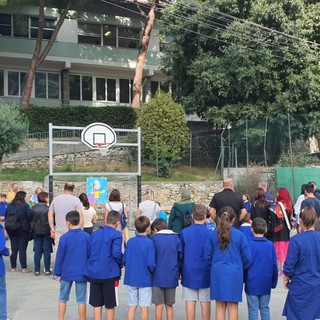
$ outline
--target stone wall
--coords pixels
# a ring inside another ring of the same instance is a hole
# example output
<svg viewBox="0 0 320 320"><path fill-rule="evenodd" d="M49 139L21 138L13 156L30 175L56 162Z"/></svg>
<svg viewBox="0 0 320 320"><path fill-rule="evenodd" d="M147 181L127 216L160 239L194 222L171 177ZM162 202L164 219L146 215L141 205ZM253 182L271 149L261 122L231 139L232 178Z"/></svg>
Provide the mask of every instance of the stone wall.
<svg viewBox="0 0 320 320"><path fill-rule="evenodd" d="M148 189L154 190L155 200L160 202L162 210L170 210L174 202L180 201L180 192L181 188L185 188L191 191L191 198L197 203L209 204L214 193L218 192L222 190L222 181L205 181L201 182L184 182L186 183L176 182L165 183L156 182L152 183L150 182L142 184L142 195ZM122 200L127 204L130 215L133 216L134 213L137 207L137 189L136 180L134 179L129 182L129 180L121 181L108 181L108 195L112 189L116 188L120 190ZM28 200L37 186L41 186L46 190L48 190L48 182L22 181L24 182L19 182L20 188L27 193ZM75 190L74 194L78 195L83 192L86 192L86 187L85 176L83 182L75 182ZM54 188L53 190L54 196L63 192L64 181L54 181ZM7 193L10 189L11 181L0 181L0 193Z"/></svg>

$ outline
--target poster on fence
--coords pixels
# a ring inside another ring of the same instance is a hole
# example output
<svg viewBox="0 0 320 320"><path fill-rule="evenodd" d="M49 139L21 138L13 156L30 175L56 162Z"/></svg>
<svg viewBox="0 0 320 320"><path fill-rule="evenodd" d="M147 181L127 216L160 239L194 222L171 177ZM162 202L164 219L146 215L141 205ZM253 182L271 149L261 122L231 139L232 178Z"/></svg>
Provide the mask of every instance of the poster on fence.
<svg viewBox="0 0 320 320"><path fill-rule="evenodd" d="M107 178L100 178L94 177L96 178L87 178L86 189L87 189L87 193L90 205L94 207L97 207L103 205L107 203Z"/></svg>

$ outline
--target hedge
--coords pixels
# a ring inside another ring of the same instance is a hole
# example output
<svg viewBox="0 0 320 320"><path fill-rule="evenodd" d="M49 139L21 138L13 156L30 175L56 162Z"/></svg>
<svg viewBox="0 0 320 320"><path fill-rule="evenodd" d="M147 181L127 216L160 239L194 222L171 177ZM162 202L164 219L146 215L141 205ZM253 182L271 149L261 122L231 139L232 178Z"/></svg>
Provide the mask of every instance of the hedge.
<svg viewBox="0 0 320 320"><path fill-rule="evenodd" d="M30 125L29 128L29 133L48 132L48 125L50 122L54 125L77 126L86 126L91 123L98 122L102 122L114 127L120 126L133 127L136 123L136 112L133 108L125 106L115 106L93 107L82 106L72 107L50 107L32 106L27 109L21 109L21 112L25 114L29 120Z"/></svg>

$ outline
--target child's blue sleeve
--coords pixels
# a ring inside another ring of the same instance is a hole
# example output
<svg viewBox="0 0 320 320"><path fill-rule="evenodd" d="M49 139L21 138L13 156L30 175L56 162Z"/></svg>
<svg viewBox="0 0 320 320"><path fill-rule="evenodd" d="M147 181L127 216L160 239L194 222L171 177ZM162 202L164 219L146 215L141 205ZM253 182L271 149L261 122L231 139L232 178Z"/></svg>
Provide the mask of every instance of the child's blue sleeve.
<svg viewBox="0 0 320 320"><path fill-rule="evenodd" d="M65 247L64 240L65 239L61 238L60 239L56 256L56 259L54 269L54 274L57 276L61 276L62 271L61 269L64 258L65 252Z"/></svg>
<svg viewBox="0 0 320 320"><path fill-rule="evenodd" d="M213 247L211 235L207 240L204 247L204 259L207 263L211 265L212 263L213 251Z"/></svg>
<svg viewBox="0 0 320 320"><path fill-rule="evenodd" d="M276 252L274 247L272 244L273 254L273 269L272 284L272 288L276 288L278 280L278 268L277 263Z"/></svg>
<svg viewBox="0 0 320 320"><path fill-rule="evenodd" d="M299 252L297 244L296 240L295 242L295 237L294 237L290 240L289 244L287 256L284 265L283 270L284 274L290 278L294 275L295 271L295 266L297 265L299 257Z"/></svg>
<svg viewBox="0 0 320 320"><path fill-rule="evenodd" d="M122 234L121 236L114 238L112 245L112 256L116 261L118 264L122 264L123 260L122 245L122 240L123 242Z"/></svg>
<svg viewBox="0 0 320 320"><path fill-rule="evenodd" d="M244 270L247 270L249 268L251 261L251 252L249 248L248 243L246 236L242 233L241 234L241 244L240 246L241 250L241 254L243 266Z"/></svg>
<svg viewBox="0 0 320 320"><path fill-rule="evenodd" d="M148 249L147 256L147 266L150 273L153 273L155 269L156 265L156 259L154 243L151 241L150 241L151 243Z"/></svg>

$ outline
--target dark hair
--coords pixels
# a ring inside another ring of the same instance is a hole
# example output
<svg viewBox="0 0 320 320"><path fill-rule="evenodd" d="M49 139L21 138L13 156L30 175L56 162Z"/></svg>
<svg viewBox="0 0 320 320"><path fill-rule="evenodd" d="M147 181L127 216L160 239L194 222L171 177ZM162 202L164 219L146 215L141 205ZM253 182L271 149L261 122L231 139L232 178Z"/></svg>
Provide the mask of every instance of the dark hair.
<svg viewBox="0 0 320 320"><path fill-rule="evenodd" d="M218 215L219 219L218 220L218 224L217 229L218 239L220 243L220 248L222 251L226 249L230 242L231 241L230 228L231 227L233 222L236 217L236 215L234 211L231 207L223 207L223 208L219 210Z"/></svg>
<svg viewBox="0 0 320 320"><path fill-rule="evenodd" d="M6 198L6 194L1 194L0 197L2 197Z"/></svg>
<svg viewBox="0 0 320 320"><path fill-rule="evenodd" d="M74 210L67 212L65 219L66 217L66 221L68 221L72 226L76 226L79 225L80 221L80 215L78 211Z"/></svg>
<svg viewBox="0 0 320 320"><path fill-rule="evenodd" d="M256 203L258 207L262 208L266 207L268 203L267 204L265 190L262 188L257 188L255 191L254 196L255 201L256 199Z"/></svg>
<svg viewBox="0 0 320 320"><path fill-rule="evenodd" d="M66 182L68 183L65 183L64 188L65 191L72 191L72 192L74 191L74 187L75 187L74 183L70 182Z"/></svg>
<svg viewBox="0 0 320 320"><path fill-rule="evenodd" d="M46 192L42 191L38 194L37 193L38 202L41 203L46 203L47 201L48 195L50 195Z"/></svg>
<svg viewBox="0 0 320 320"><path fill-rule="evenodd" d="M311 182L309 182L309 183L305 185L305 192L308 193L313 193L315 191L314 184Z"/></svg>
<svg viewBox="0 0 320 320"><path fill-rule="evenodd" d="M266 233L267 225L266 221L262 218L260 217L256 217L252 222L252 228L254 232L255 233L261 235L265 234Z"/></svg>
<svg viewBox="0 0 320 320"><path fill-rule="evenodd" d="M136 218L134 222L135 227L138 233L144 233L146 230L150 225L150 219L148 217L144 216L139 216L141 217Z"/></svg>
<svg viewBox="0 0 320 320"><path fill-rule="evenodd" d="M207 211L207 207L205 205L201 204L196 204L193 209L192 216L193 214L193 219L197 221L200 221L206 218Z"/></svg>
<svg viewBox="0 0 320 320"><path fill-rule="evenodd" d="M120 222L120 214L119 212L115 210L112 210L108 212L106 221L108 225L115 225L119 220Z"/></svg>
<svg viewBox="0 0 320 320"><path fill-rule="evenodd" d="M120 195L120 191L117 189L113 189L110 194L109 197L109 201L121 201Z"/></svg>
<svg viewBox="0 0 320 320"><path fill-rule="evenodd" d="M309 229L315 225L317 219L317 215L315 209L312 207L305 207L300 214L300 219L301 219L304 226L308 229Z"/></svg>
<svg viewBox="0 0 320 320"><path fill-rule="evenodd" d="M26 192L22 191L18 191L15 196L13 200L12 199L12 204L18 204L25 203Z"/></svg>
<svg viewBox="0 0 320 320"><path fill-rule="evenodd" d="M304 195L306 186L308 184L302 184L301 187L301 195Z"/></svg>
<svg viewBox="0 0 320 320"><path fill-rule="evenodd" d="M87 196L85 193L81 193L79 196L79 198L83 205L86 210L88 210L90 208L90 204Z"/></svg>
<svg viewBox="0 0 320 320"><path fill-rule="evenodd" d="M156 230L159 231L167 229L167 223L164 219L160 218L156 218L151 225L151 231L152 231Z"/></svg>

